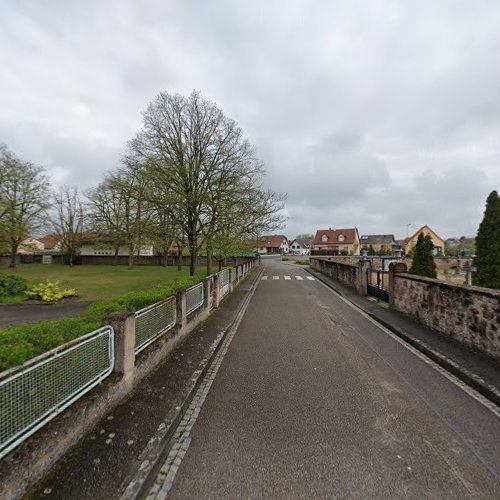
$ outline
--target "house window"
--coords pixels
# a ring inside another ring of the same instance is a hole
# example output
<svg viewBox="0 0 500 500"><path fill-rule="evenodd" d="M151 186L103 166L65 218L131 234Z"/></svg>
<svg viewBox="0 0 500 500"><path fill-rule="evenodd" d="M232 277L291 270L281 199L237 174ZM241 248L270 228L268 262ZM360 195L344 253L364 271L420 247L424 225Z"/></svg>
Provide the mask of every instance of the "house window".
<svg viewBox="0 0 500 500"><path fill-rule="evenodd" d="M339 242L343 242L344 241L344 237L341 233L341 235L339 235L338 240Z"/></svg>
<svg viewBox="0 0 500 500"><path fill-rule="evenodd" d="M323 241L321 242L326 242L328 241L328 237L327 235L323 235L321 239Z"/></svg>

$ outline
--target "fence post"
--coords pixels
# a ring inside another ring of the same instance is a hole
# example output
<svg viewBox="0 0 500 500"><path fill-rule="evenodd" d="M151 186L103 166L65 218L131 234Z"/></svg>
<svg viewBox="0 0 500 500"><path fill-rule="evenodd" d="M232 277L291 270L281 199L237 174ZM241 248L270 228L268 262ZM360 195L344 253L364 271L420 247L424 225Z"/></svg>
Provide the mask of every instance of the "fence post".
<svg viewBox="0 0 500 500"><path fill-rule="evenodd" d="M393 306L395 301L395 275L398 273L403 273L407 271L407 267L404 263L398 262L400 263L391 263L389 266L389 281L388 285L389 301L389 306Z"/></svg>
<svg viewBox="0 0 500 500"><path fill-rule="evenodd" d="M111 318L110 324L113 328L115 333L114 336L115 364L114 371L123 375L127 378L133 375L135 363L135 315L130 315L124 318L122 317Z"/></svg>
<svg viewBox="0 0 500 500"><path fill-rule="evenodd" d="M204 279L204 285L203 283L204 289L204 300L203 307L209 311L211 306L211 290L210 283L211 285L211 280L210 276Z"/></svg>
<svg viewBox="0 0 500 500"><path fill-rule="evenodd" d="M220 274L218 273L214 275L214 288L213 305L214 309L219 307L220 297Z"/></svg>
<svg viewBox="0 0 500 500"><path fill-rule="evenodd" d="M357 281L357 290L358 294L365 296L367 295L368 273L371 267L370 261L365 260L361 260L359 264L359 275Z"/></svg>
<svg viewBox="0 0 500 500"><path fill-rule="evenodd" d="M186 305L186 290L182 290L177 292L176 299L176 324L181 330L185 327L187 322Z"/></svg>

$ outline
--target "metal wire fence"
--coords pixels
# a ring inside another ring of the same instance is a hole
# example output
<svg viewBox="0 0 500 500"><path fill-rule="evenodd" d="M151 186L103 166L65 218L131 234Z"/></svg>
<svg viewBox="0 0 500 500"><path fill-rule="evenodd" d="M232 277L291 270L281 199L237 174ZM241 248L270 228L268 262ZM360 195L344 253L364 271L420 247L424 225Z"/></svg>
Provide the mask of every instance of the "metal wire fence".
<svg viewBox="0 0 500 500"><path fill-rule="evenodd" d="M20 367L7 371L0 375L0 458L4 456L104 379L112 372L114 365L114 331L109 325L61 346L29 361Z"/></svg>
<svg viewBox="0 0 500 500"><path fill-rule="evenodd" d="M135 313L136 322L135 327L136 338L135 345L135 350L136 354L143 350L160 336L174 326L176 321L176 301L174 296L140 310Z"/></svg>
<svg viewBox="0 0 500 500"><path fill-rule="evenodd" d="M229 291L230 287L229 276L230 274L228 269L224 269L224 270L220 272L221 290L221 295L222 297L226 295Z"/></svg>
<svg viewBox="0 0 500 500"><path fill-rule="evenodd" d="M186 314L189 314L203 305L204 299L204 286L202 282L196 285L187 289L186 292Z"/></svg>

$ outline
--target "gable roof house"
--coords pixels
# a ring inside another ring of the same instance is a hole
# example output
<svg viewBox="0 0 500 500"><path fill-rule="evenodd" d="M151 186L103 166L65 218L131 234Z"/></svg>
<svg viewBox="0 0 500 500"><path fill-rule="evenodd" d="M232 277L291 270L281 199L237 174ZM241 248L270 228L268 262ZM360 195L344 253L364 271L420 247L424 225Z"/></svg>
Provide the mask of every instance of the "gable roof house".
<svg viewBox="0 0 500 500"><path fill-rule="evenodd" d="M335 230L331 229L317 230L313 243L313 253L317 255L360 255L360 242L358 228L335 229Z"/></svg>
<svg viewBox="0 0 500 500"><path fill-rule="evenodd" d="M404 239L402 243L402 247L406 255L413 251L413 249L416 245L419 234L430 235L432 242L434 246L433 251L434 256L441 256L445 255L445 241L440 237L428 226L424 225L415 233L410 237Z"/></svg>
<svg viewBox="0 0 500 500"><path fill-rule="evenodd" d="M311 240L296 239L291 242L289 246L290 250L290 254L291 253L295 255L309 255L311 250Z"/></svg>
<svg viewBox="0 0 500 500"><path fill-rule="evenodd" d="M267 236L262 236L259 240L257 250L260 253L279 254L283 253L287 254L289 251L289 243L287 237L283 235L271 235Z"/></svg>
<svg viewBox="0 0 500 500"><path fill-rule="evenodd" d="M390 254L399 246L395 239L393 234L386 234L384 235L361 235L360 240L361 248L368 250L371 246L375 252L382 255L386 255Z"/></svg>

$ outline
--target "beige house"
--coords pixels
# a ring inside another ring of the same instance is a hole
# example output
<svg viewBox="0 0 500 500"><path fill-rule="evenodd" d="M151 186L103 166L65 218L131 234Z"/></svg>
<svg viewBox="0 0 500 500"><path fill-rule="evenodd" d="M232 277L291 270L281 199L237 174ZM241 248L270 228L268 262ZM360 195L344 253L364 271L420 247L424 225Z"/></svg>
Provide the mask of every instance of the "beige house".
<svg viewBox="0 0 500 500"><path fill-rule="evenodd" d="M402 247L406 255L412 252L417 242L418 236L422 233L425 235L430 235L432 241L434 246L433 252L435 256L441 256L445 255L445 241L439 236L430 228L426 224L415 233L415 234L410 237L403 240Z"/></svg>
<svg viewBox="0 0 500 500"><path fill-rule="evenodd" d="M44 248L45 250L44 244L42 241L33 237L28 237L22 241L17 251L18 254L31 254L43 252Z"/></svg>

